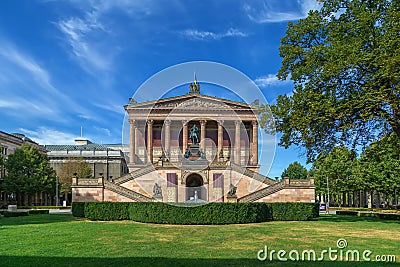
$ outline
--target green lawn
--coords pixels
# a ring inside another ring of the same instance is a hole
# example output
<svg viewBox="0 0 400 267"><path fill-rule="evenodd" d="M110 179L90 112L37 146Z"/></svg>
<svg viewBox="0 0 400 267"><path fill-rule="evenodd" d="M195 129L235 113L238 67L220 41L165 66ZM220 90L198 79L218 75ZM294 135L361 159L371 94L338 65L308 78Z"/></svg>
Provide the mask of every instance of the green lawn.
<svg viewBox="0 0 400 267"><path fill-rule="evenodd" d="M322 266L400 266L400 223L396 221L381 220L348 216L325 215L314 221L302 222L271 222L245 225L189 226L145 224L127 221L115 222L96 222L73 218L71 215L31 215L27 217L11 218L0 218L0 266L133 266ZM280 262L275 259L271 262L257 260L257 252L266 245L271 249L278 250L283 249L288 252L294 248L299 251L313 249L318 253L330 247L336 249L336 241L340 238L345 238L348 243L347 249L356 249L360 251L368 249L373 252L371 258L378 254L384 255L395 254L398 264L372 262L309 262Z"/></svg>

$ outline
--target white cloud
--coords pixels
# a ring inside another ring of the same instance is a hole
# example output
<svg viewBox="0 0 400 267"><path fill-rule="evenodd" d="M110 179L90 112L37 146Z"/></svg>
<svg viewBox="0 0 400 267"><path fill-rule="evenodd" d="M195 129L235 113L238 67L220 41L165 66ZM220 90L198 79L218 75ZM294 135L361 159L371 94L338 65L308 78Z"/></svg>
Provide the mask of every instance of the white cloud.
<svg viewBox="0 0 400 267"><path fill-rule="evenodd" d="M290 83L290 79L288 78L285 80L279 80L276 75L277 74L267 74L267 75L256 78L254 81L258 87L263 88L270 86L282 85L285 84Z"/></svg>
<svg viewBox="0 0 400 267"><path fill-rule="evenodd" d="M245 37L249 35L237 29L231 28L230 27L227 31L218 33L217 32L205 31L201 31L193 29L188 29L181 32L182 35L190 39L195 40L217 40L228 37Z"/></svg>
<svg viewBox="0 0 400 267"><path fill-rule="evenodd" d="M244 9L250 19L258 23L273 23L280 22L297 20L303 18L305 18L310 10L318 10L321 8L321 4L315 0L297 0L294 4L294 1L268 0L264 0L258 5L252 5L248 4L244 5ZM296 8L292 9L294 5Z"/></svg>
<svg viewBox="0 0 400 267"><path fill-rule="evenodd" d="M19 131L36 142L42 145L55 144L74 144L74 140L77 136L70 133L61 132L61 131L45 127L40 127L35 130L31 130L23 128L19 128L18 131Z"/></svg>

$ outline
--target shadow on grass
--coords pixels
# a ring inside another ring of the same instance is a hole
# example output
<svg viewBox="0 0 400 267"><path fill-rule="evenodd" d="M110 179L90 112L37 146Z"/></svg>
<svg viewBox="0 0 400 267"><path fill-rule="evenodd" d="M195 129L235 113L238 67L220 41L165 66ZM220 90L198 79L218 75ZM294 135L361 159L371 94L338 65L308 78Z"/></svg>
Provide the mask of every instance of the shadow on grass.
<svg viewBox="0 0 400 267"><path fill-rule="evenodd" d="M47 214L37 214L35 215L24 216L18 217L4 217L0 218L0 225L3 226L13 226L31 224L43 224L52 223L67 222L80 220L76 218L69 214L59 214L55 215Z"/></svg>
<svg viewBox="0 0 400 267"><path fill-rule="evenodd" d="M388 223L392 223L399 224L399 220L391 220L381 219L373 217L364 217L348 215L334 215L324 214L317 218L318 221L337 222L373 222Z"/></svg>
<svg viewBox="0 0 400 267"><path fill-rule="evenodd" d="M276 261L272 262L267 261L263 262L256 259L189 259L167 258L146 258L142 257L122 258L84 258L62 257L38 257L28 256L24 257L10 256L0 256L0 262L2 266L153 266L189 266L193 267L200 266L205 266L209 267L214 266L293 266L305 266L309 267L320 266L336 267L355 266L369 266L373 267L382 266L399 266L394 263L364 262L289 262L280 262Z"/></svg>

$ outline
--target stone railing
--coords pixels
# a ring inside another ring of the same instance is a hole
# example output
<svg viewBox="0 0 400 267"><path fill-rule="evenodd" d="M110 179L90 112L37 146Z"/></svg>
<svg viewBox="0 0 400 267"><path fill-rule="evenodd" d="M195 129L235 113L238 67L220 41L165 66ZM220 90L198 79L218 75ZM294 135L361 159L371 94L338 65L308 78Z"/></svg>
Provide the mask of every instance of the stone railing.
<svg viewBox="0 0 400 267"><path fill-rule="evenodd" d="M72 185L75 186L102 186L102 178L81 178L73 177L72 180Z"/></svg>
<svg viewBox="0 0 400 267"><path fill-rule="evenodd" d="M231 166L232 170L237 171L235 172L241 173L246 176L250 177L263 183L270 185L276 184L277 182L277 181L267 177L257 172L252 171L246 168L241 166L234 163L231 163Z"/></svg>
<svg viewBox="0 0 400 267"><path fill-rule="evenodd" d="M126 188L118 185L114 183L108 181L104 181L104 188L115 192L119 194L129 198L136 201L141 202L151 202L155 200L144 195Z"/></svg>
<svg viewBox="0 0 400 267"><path fill-rule="evenodd" d="M313 178L307 179L292 179L286 178L281 181L284 182L285 186L292 187L305 187L314 186L314 180Z"/></svg>
<svg viewBox="0 0 400 267"><path fill-rule="evenodd" d="M281 181L265 188L263 188L238 199L238 202L252 202L257 200L274 193L279 191L286 187L284 181Z"/></svg>
<svg viewBox="0 0 400 267"><path fill-rule="evenodd" d="M122 184L131 180L135 179L144 175L152 172L155 171L155 167L153 165L149 165L149 166L142 168L136 171L134 171L119 178L115 179L114 178L114 183L118 185Z"/></svg>

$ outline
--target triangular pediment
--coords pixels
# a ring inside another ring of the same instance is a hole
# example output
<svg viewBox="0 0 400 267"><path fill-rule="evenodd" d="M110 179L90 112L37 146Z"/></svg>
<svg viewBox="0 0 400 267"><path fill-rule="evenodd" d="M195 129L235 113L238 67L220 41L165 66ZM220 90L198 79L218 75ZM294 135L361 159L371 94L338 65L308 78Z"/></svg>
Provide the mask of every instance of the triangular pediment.
<svg viewBox="0 0 400 267"><path fill-rule="evenodd" d="M167 98L151 101L139 103L131 103L125 106L125 110L132 109L187 109L210 110L253 110L257 108L257 107L253 105L235 101L205 95L199 94L187 94L185 95Z"/></svg>

